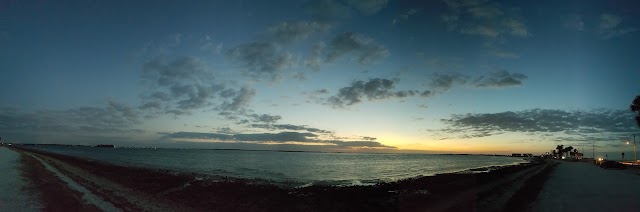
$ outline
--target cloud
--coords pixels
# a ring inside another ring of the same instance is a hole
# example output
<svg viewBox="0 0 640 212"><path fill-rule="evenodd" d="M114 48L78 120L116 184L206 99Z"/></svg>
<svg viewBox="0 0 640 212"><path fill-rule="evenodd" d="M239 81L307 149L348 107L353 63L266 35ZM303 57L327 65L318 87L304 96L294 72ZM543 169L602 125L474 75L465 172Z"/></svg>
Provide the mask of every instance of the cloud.
<svg viewBox="0 0 640 212"><path fill-rule="evenodd" d="M229 50L228 49L227 55L233 59L240 62L245 66L246 70L244 73L248 76L258 79L266 77L272 80L277 80L280 76L282 70L295 66L297 62L296 58L290 53L282 50L272 42L262 42L258 41L240 45Z"/></svg>
<svg viewBox="0 0 640 212"><path fill-rule="evenodd" d="M389 55L389 51L382 45L377 43L372 39L363 35L358 34L351 32L344 32L346 33L339 34L330 41L326 49L326 55L325 62L331 62L344 55L351 53L355 54L359 63L365 65L384 58Z"/></svg>
<svg viewBox="0 0 640 212"><path fill-rule="evenodd" d="M395 149L396 147L385 145L381 143L373 141L346 141L336 140L332 140L330 141L325 141L325 142L334 144L340 147L359 148L374 148L391 149Z"/></svg>
<svg viewBox="0 0 640 212"><path fill-rule="evenodd" d="M266 30L266 39L280 44L289 44L297 41L301 41L306 39L310 36L317 33L325 33L331 29L331 25L325 23L311 22L297 21L299 22L282 22L274 26L270 27Z"/></svg>
<svg viewBox="0 0 640 212"><path fill-rule="evenodd" d="M353 81L350 86L341 88L336 95L332 96L327 99L328 104L337 107L341 107L350 106L362 102L364 98L368 99L369 101L393 98L402 98L412 96L419 94L422 96L428 96L432 93L428 91L421 92L413 90L396 91L395 88L396 81L379 78L375 78L368 81Z"/></svg>
<svg viewBox="0 0 640 212"><path fill-rule="evenodd" d="M228 57L244 66L244 74L251 77L256 80L267 78L273 81L280 79L283 71L290 68L296 67L299 63L299 58L288 51L286 47L290 44L306 40L311 36L315 34L323 34L327 32L331 29L331 25L326 23L298 21L296 22L283 22L267 28L258 39L247 43L241 44L230 49L225 53ZM305 60L305 66L318 69L320 62L312 60ZM322 46L315 45L312 51L312 57L319 58L320 51Z"/></svg>
<svg viewBox="0 0 640 212"><path fill-rule="evenodd" d="M232 88L228 88L221 83L216 82L214 75L200 59L193 57L184 57L168 62L157 59L147 61L143 66L143 73L142 78L147 83L148 90L140 96L144 103L137 108L152 113L160 113L178 115L186 115L191 114L191 111L204 108L215 108L223 110L238 110L247 106L251 99L255 94L255 90L244 87L239 89Z"/></svg>
<svg viewBox="0 0 640 212"><path fill-rule="evenodd" d="M465 75L453 72L451 73L436 73L432 76L431 81L429 84L430 87L440 91L446 91L453 87L455 85L461 85L467 83L467 82L470 77Z"/></svg>
<svg viewBox="0 0 640 212"><path fill-rule="evenodd" d="M312 141L311 137L317 137L317 135L310 133L288 132L282 132L278 133L271 133L249 134L237 134L233 135L234 140L245 141L262 141L283 142L289 141L304 142L308 142Z"/></svg>
<svg viewBox="0 0 640 212"><path fill-rule="evenodd" d="M571 14L564 17L564 27L568 29L579 31L584 31L584 29L585 23L583 18L582 15L578 14Z"/></svg>
<svg viewBox="0 0 640 212"><path fill-rule="evenodd" d="M580 140L580 138L597 137L601 137L604 135L624 135L634 131L636 126L634 125L633 116L629 111L623 110L610 110L604 109L588 111L571 111L548 109L532 109L534 110L515 111L511 111L496 113L454 114L448 119L440 120L447 125L447 128L430 131L437 133L444 133L450 135L456 135L461 138L485 137L505 133L535 133L543 135L545 133L555 133L551 136L568 136Z"/></svg>
<svg viewBox="0 0 640 212"><path fill-rule="evenodd" d="M334 0L313 0L309 2L309 3L305 5L305 9L310 16L315 20L322 22L333 22L342 19L350 17L350 9L346 6L339 2Z"/></svg>
<svg viewBox="0 0 640 212"><path fill-rule="evenodd" d="M599 23L597 31L600 36L605 39L609 39L626 35L632 33L637 32L639 29L632 27L621 26L622 21L622 17L612 14L608 13L604 13L599 16Z"/></svg>
<svg viewBox="0 0 640 212"><path fill-rule="evenodd" d="M392 20L392 24L394 24L394 25L400 22L401 21L405 21L409 19L410 17L415 15L423 9L420 8L413 8L409 9Z"/></svg>
<svg viewBox="0 0 640 212"><path fill-rule="evenodd" d="M174 133L167 133L164 138L179 139L207 139L228 142L244 142L267 143L274 142L276 143L289 144L296 141L298 145L302 146L308 144L330 146L334 146L339 149L341 148L348 149L370 148L379 149L395 149L396 147L384 145L378 142L369 140L367 141L355 141L333 140L323 140L317 139L318 135L311 133L290 132L268 133L240 134L201 133L199 132L178 132Z"/></svg>
<svg viewBox="0 0 640 212"><path fill-rule="evenodd" d="M246 87L242 87L238 92L235 92L235 94L231 100L222 104L221 107L224 110L230 110L237 111L248 106L250 102L255 95L255 90Z"/></svg>
<svg viewBox="0 0 640 212"><path fill-rule="evenodd" d="M215 43L213 41L211 37L212 36L206 35L200 42L200 50L203 51L212 53L218 55L222 53L222 50L224 46L223 42Z"/></svg>
<svg viewBox="0 0 640 212"><path fill-rule="evenodd" d="M387 6L388 0L347 0L348 4L356 9L362 13L366 15L372 15L377 13L381 10Z"/></svg>
<svg viewBox="0 0 640 212"><path fill-rule="evenodd" d="M522 85L524 81L528 79L528 77L521 73L514 73L503 70L498 70L484 75L472 76L454 72L439 72L435 73L431 76L430 81L426 85L430 88L442 92L446 91L456 86L469 85L476 87L508 87Z"/></svg>
<svg viewBox="0 0 640 212"><path fill-rule="evenodd" d="M316 93L321 94L326 94L330 92L326 89L319 89L315 91Z"/></svg>
<svg viewBox="0 0 640 212"><path fill-rule="evenodd" d="M270 123L274 123L281 119L283 118L279 115L274 115L264 114L260 115L256 114L251 114L250 116L252 117L255 122Z"/></svg>
<svg viewBox="0 0 640 212"><path fill-rule="evenodd" d="M450 58L435 57L424 60L426 61L424 62L429 66L435 69L442 71L456 71L461 69L465 67L464 66L463 59L459 58ZM418 57L422 57L422 54L418 54Z"/></svg>
<svg viewBox="0 0 640 212"><path fill-rule="evenodd" d="M174 133L169 133L164 137L171 138L175 138L196 139L203 139L222 140L233 140L233 136L232 135L216 133L209 133L189 132L178 132Z"/></svg>
<svg viewBox="0 0 640 212"><path fill-rule="evenodd" d="M143 77L149 80L155 81L158 85L165 86L177 84L184 80L192 80L203 81L210 80L214 77L206 71L206 68L203 62L197 58L193 57L184 57L165 64L161 59L153 59L146 62L143 66Z"/></svg>
<svg viewBox="0 0 640 212"><path fill-rule="evenodd" d="M526 37L530 36L529 30L524 22L518 14L517 10L512 9L508 10L503 9L499 4L490 1L482 2L478 1L456 0L444 0L448 7L449 11L441 16L442 21L447 25L447 29L453 31L457 31L463 34L478 35L491 39L508 36L515 37Z"/></svg>
<svg viewBox="0 0 640 212"><path fill-rule="evenodd" d="M140 106L139 105L139 109L144 110L153 109L158 110L162 109L162 104L158 101L149 101L151 102L147 102Z"/></svg>
<svg viewBox="0 0 640 212"><path fill-rule="evenodd" d="M38 142L47 140L50 136L59 135L72 135L76 136L85 135L116 136L126 133L140 133L142 130L135 128L141 124L139 112L136 109L109 99L105 107L81 107L64 110L40 110L28 112L19 110L14 108L0 108L0 133L5 134L11 134L13 139L20 139L29 142Z"/></svg>
<svg viewBox="0 0 640 212"><path fill-rule="evenodd" d="M362 138L363 140L372 141L377 140L377 138L373 137L363 136Z"/></svg>
<svg viewBox="0 0 640 212"><path fill-rule="evenodd" d="M499 70L494 72L493 72L486 76L481 76L475 80L475 86L480 87L506 87L522 85L524 80L529 79L526 75L519 73L510 73L504 70Z"/></svg>
<svg viewBox="0 0 640 212"><path fill-rule="evenodd" d="M497 47L492 43L489 42L485 44L485 46L488 50L488 53L498 58L505 59L517 59L521 56L513 52L511 52L499 47Z"/></svg>
<svg viewBox="0 0 640 212"><path fill-rule="evenodd" d="M310 57L306 59L305 58L304 65L307 67L313 70L317 71L319 70L322 63L322 58L324 49L326 48L326 44L323 42L319 42L315 44L314 44L312 48Z"/></svg>
<svg viewBox="0 0 640 212"><path fill-rule="evenodd" d="M305 125L301 125L283 124L252 124L249 126L256 128L266 129L273 130L286 130L305 131L315 133L328 134L332 134L333 132L332 131L317 129L319 128L312 128Z"/></svg>

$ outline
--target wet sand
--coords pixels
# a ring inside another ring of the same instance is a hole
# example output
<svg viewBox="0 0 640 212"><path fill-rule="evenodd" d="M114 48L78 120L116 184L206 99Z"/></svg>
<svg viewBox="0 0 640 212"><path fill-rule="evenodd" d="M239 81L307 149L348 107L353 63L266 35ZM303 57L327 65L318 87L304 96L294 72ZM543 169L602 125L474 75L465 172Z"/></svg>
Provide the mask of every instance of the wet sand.
<svg viewBox="0 0 640 212"><path fill-rule="evenodd" d="M118 166L99 161L51 153L30 149L19 149L41 159L106 201L125 211L209 211L213 210L220 211L499 211L526 208L537 195L541 186L528 186L534 182L543 183L551 166L543 161L538 160L528 164L516 165L432 176L414 178L368 186L314 186L299 188L283 188L265 181L234 178L215 178L187 173L176 173L170 171ZM29 177L35 180L46 173L36 172ZM76 206L80 208L85 207L81 204ZM64 186L64 182L57 183Z"/></svg>

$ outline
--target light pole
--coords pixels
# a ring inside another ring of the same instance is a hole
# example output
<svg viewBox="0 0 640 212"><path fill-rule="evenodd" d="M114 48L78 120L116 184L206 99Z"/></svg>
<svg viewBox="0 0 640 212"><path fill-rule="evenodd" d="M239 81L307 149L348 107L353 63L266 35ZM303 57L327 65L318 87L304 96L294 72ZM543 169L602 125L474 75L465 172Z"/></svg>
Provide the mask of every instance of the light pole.
<svg viewBox="0 0 640 212"><path fill-rule="evenodd" d="M637 161L636 154L636 141L635 137L636 137L634 132L633 136L634 138L634 144L633 142L634 146L634 163L638 162Z"/></svg>
<svg viewBox="0 0 640 212"><path fill-rule="evenodd" d="M633 139L634 151L634 163L637 162L637 158L636 147L636 141L635 137L636 139L635 132L633 135L634 141ZM628 141L625 143L630 144L630 142Z"/></svg>

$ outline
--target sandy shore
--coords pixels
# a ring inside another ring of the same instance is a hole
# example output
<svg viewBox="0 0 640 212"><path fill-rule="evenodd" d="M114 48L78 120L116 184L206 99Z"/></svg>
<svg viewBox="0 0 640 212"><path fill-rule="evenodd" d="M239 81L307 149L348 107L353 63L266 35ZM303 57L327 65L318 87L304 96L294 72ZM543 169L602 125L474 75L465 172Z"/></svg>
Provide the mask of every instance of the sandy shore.
<svg viewBox="0 0 640 212"><path fill-rule="evenodd" d="M36 170L25 170L29 178L36 181L46 175L55 176L45 172L38 166L35 157L55 168L60 172L101 198L124 211L314 211L498 211L526 209L537 196L549 172L553 166L543 161L535 161L529 164L518 165L466 172L414 178L368 186L349 186L345 187L323 186L314 186L299 188L283 188L267 182L233 178L212 179L188 173L175 173L170 171L118 166L98 161L51 153L30 149L15 149L27 153L24 163L32 163L27 167L36 167ZM45 199L52 197L47 194L54 192L43 188L42 192ZM86 206L81 202L75 205L69 206L84 210ZM67 185L63 181L53 183L63 187ZM48 201L47 205L51 204L55 206L55 201ZM74 191L68 190L64 193L74 194Z"/></svg>

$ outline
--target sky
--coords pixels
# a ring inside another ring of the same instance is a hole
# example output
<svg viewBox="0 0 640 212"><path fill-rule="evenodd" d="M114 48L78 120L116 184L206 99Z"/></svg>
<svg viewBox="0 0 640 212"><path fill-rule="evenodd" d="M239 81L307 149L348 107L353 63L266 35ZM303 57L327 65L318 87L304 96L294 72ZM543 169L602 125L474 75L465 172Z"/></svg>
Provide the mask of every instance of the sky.
<svg viewBox="0 0 640 212"><path fill-rule="evenodd" d="M3 141L26 143L105 144L139 147L210 148L352 152L499 153L545 153L560 145L579 147L595 146L602 151L632 151L625 142L640 132L629 106L636 95L640 95L640 48L639 4L635 1L540 1L526 2L471 0L419 1L376 0L178 1L92 1L0 0L0 135Z"/></svg>

